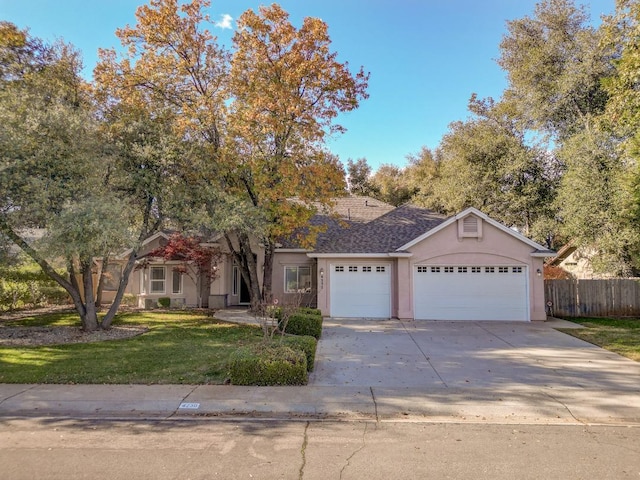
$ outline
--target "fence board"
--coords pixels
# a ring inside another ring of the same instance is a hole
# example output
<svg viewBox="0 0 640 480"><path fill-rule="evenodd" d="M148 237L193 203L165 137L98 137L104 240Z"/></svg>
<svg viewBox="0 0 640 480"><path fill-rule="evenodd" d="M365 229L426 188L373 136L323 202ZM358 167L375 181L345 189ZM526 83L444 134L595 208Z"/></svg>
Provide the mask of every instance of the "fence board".
<svg viewBox="0 0 640 480"><path fill-rule="evenodd" d="M567 316L640 316L640 279L634 278L621 278L617 279L590 279L580 280L576 279L564 280L545 280L545 297L550 315Z"/></svg>

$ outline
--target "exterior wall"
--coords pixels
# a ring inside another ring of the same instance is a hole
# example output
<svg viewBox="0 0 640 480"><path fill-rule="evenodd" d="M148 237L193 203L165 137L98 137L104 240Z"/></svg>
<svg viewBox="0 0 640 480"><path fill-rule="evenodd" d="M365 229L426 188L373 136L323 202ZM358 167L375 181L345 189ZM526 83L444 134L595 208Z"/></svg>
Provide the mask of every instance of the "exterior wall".
<svg viewBox="0 0 640 480"><path fill-rule="evenodd" d="M298 304L302 306L310 306L315 307L317 303L317 275L316 262L310 258L303 252L276 252L274 256L272 284L272 289L273 299L278 301L281 304ZM311 267L311 286L309 291L301 294L293 293L285 293L286 288L285 283L285 266L307 266Z"/></svg>
<svg viewBox="0 0 640 480"><path fill-rule="evenodd" d="M179 293L172 293L172 274L174 267L180 262L154 262L142 268L138 269L131 280L137 285L138 307L145 308L150 300L155 306L159 298L167 297L171 299L173 306L198 307L198 299L197 286L192 275L182 274L182 291ZM150 275L151 267L165 267L165 290L161 293L150 293Z"/></svg>
<svg viewBox="0 0 640 480"><path fill-rule="evenodd" d="M400 296L398 304L404 307L399 313L402 318L413 318L413 290L412 273L415 265L436 265L440 264L457 265L526 265L528 273L530 320L538 320L542 321L546 319L544 292L544 278L536 273L543 270L543 258L531 257L532 247L488 223L483 221L482 238L462 238L458 236L457 221L410 248L412 256L409 260L408 271L403 269L403 275L398 278Z"/></svg>
<svg viewBox="0 0 640 480"><path fill-rule="evenodd" d="M612 276L606 275L598 275L594 273L589 257L578 253L578 251L574 251L558 265L569 273L575 278L580 279L588 279L609 278Z"/></svg>

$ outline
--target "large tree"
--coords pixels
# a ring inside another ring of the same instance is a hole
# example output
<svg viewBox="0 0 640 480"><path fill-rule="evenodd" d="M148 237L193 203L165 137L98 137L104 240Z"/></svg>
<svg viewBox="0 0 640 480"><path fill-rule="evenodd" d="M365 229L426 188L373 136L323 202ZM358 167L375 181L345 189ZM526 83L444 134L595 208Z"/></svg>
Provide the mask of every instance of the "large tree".
<svg viewBox="0 0 640 480"><path fill-rule="evenodd" d="M0 122L3 126L0 135L0 231L36 261L44 271L68 292L86 330L109 327L117 311L137 255L137 245L160 227L162 215L162 195L159 187L167 178L166 169L158 165L159 151L165 137L158 131L161 123L135 122L131 116L116 136L105 110L100 112L90 86L79 75L81 64L78 55L71 46L64 44L47 45L11 24L3 23L0 27L0 53L3 59L3 69L0 84ZM94 290L95 257L105 257L129 248L131 253L126 260L114 302L103 317L99 319ZM46 236L36 244L28 243L24 234L29 227L44 227Z"/></svg>
<svg viewBox="0 0 640 480"><path fill-rule="evenodd" d="M198 222L212 229L222 228L226 233L227 243L250 290L253 306L270 297L273 253L278 240L306 224L313 213L311 202L325 202L344 189L342 168L337 159L325 150L326 137L345 130L334 120L339 113L357 108L360 99L366 97L367 76L361 71L352 76L347 64L338 62L330 47L327 25L318 19L306 18L299 30L289 22L287 13L277 5L247 11L239 19L231 56L220 47L208 28L212 23L203 12L210 2L198 0L179 6L176 0L154 0L137 10L137 25L116 32L129 53L126 59L118 60L114 51L104 51L97 71L101 82L112 90L114 98L126 98L132 90L156 109L176 118L175 126L186 141L194 146L194 157L187 166L192 173L184 178L189 195L185 202L203 215ZM261 291L256 256L259 245L264 248L265 259ZM250 242L256 235L258 242Z"/></svg>

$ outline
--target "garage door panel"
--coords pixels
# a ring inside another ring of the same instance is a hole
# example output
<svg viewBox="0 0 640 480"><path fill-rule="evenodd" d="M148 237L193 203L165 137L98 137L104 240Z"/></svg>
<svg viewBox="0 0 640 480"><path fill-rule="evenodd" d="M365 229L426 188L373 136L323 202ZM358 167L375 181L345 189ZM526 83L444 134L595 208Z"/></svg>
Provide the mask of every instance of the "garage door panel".
<svg viewBox="0 0 640 480"><path fill-rule="evenodd" d="M386 264L348 265L330 265L330 316L335 317L343 317L352 318L357 317L386 318L390 316L391 295L390 266ZM340 270L335 267L342 267Z"/></svg>
<svg viewBox="0 0 640 480"><path fill-rule="evenodd" d="M472 273L471 266L460 272L457 267L446 267L434 268L417 267L414 271L414 314L416 319L439 320L528 320L528 291L526 267L502 267L472 267L478 271ZM508 268L506 272L501 270Z"/></svg>

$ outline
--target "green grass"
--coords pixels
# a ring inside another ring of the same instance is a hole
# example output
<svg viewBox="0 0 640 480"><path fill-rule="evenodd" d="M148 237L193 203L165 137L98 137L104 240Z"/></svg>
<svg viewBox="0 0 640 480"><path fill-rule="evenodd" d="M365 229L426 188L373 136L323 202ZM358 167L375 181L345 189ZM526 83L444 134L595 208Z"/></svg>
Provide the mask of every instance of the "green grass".
<svg viewBox="0 0 640 480"><path fill-rule="evenodd" d="M583 325L585 329L562 329L563 332L624 356L636 361L640 361L640 319L622 319L600 318L590 318L580 317L566 319Z"/></svg>
<svg viewBox="0 0 640 480"><path fill-rule="evenodd" d="M109 384L113 383L150 384L221 384L227 376L227 364L230 354L240 346L262 341L261 330L255 326L230 324L199 313L181 311L177 312L145 312L125 313L117 316L113 325L143 325L149 328L147 333L128 339L89 343L34 347L0 347L0 383ZM26 318L6 324L19 326L79 325L78 316L72 313L57 313Z"/></svg>

